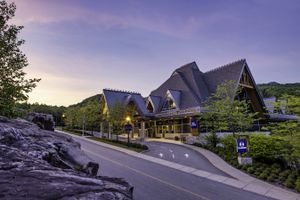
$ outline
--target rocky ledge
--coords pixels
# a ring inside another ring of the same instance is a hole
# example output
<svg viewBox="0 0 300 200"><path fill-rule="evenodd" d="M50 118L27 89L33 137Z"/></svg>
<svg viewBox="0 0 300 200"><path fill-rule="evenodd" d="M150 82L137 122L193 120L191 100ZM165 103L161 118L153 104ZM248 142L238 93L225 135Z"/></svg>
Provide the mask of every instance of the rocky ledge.
<svg viewBox="0 0 300 200"><path fill-rule="evenodd" d="M100 176L96 176L98 171L99 165L88 158L80 148L80 144L74 141L71 137L50 131L42 130L36 125L21 119L11 120L0 116L0 199L91 199L127 200L132 198L133 187L124 180L119 178L112 178Z"/></svg>

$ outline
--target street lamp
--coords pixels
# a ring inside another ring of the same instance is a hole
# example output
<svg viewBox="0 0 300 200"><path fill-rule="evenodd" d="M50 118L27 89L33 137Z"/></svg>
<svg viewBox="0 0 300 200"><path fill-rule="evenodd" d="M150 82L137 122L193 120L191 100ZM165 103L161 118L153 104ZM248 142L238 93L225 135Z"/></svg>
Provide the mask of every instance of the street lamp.
<svg viewBox="0 0 300 200"><path fill-rule="evenodd" d="M131 129L132 131L132 125L130 123L131 119L128 115L125 120L126 120L127 123L125 125L125 130L127 133L127 141L129 147L130 141L130 134L129 136Z"/></svg>
<svg viewBox="0 0 300 200"><path fill-rule="evenodd" d="M63 127L65 126L65 118L66 118L65 114L62 114L62 129L63 131Z"/></svg>

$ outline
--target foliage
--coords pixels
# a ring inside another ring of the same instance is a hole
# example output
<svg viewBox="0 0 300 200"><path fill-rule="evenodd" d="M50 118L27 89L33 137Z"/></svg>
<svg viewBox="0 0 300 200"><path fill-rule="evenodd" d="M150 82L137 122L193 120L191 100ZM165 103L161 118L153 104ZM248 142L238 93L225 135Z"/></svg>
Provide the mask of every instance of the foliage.
<svg viewBox="0 0 300 200"><path fill-rule="evenodd" d="M300 83L293 83L281 84L274 82L270 83L264 84L259 84L257 85L261 92L264 98L269 97L275 96L276 97L280 97L284 94L291 95L295 96L300 97Z"/></svg>
<svg viewBox="0 0 300 200"><path fill-rule="evenodd" d="M121 134L123 129L123 125L124 125L127 112L127 107L121 103L120 102L116 102L109 113L108 121L112 124L114 129L113 132L117 134Z"/></svg>
<svg viewBox="0 0 300 200"><path fill-rule="evenodd" d="M43 104L33 103L35 104L23 103L19 103L17 104L16 105L16 113L18 117L22 117L26 116L29 112L33 112L49 114L53 115L54 119L54 123L55 122L57 126L61 126L63 123L62 116L65 111L66 107L62 106L54 106Z"/></svg>
<svg viewBox="0 0 300 200"><path fill-rule="evenodd" d="M100 103L95 99L91 99L91 100L83 104L79 104L79 106L71 106L67 108L64 114L65 116L65 122L67 126L73 129L74 128L82 128L87 129L93 131L97 129L98 128L99 130L100 123L103 119L100 110Z"/></svg>
<svg viewBox="0 0 300 200"><path fill-rule="evenodd" d="M220 141L220 139L215 132L211 132L213 133L209 133L205 138L206 142L207 140L207 145L211 147L216 147L217 145Z"/></svg>
<svg viewBox="0 0 300 200"><path fill-rule="evenodd" d="M14 3L8 4L4 1L0 1L0 114L9 117L15 117L15 107L17 102L24 101L28 99L27 93L31 92L34 87L36 87L36 83L40 81L40 79L25 79L26 74L23 70L28 64L26 56L20 49L20 47L25 41L17 37L23 27L9 24L8 21L13 18L15 13L16 7Z"/></svg>
<svg viewBox="0 0 300 200"><path fill-rule="evenodd" d="M255 113L250 113L248 108L248 104L246 100L239 100L234 98L240 93L240 89L236 85L235 81L225 81L224 83L220 84L217 88L215 93L210 97L205 105L205 110L199 115L200 121L204 121L209 130L214 133L221 130L229 130L235 132L239 130L241 131L251 127L254 121Z"/></svg>

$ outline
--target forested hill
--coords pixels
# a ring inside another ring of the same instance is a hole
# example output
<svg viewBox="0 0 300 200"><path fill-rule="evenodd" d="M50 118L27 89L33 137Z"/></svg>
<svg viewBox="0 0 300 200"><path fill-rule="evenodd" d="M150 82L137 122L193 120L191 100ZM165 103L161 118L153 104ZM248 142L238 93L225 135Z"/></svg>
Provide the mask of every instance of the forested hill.
<svg viewBox="0 0 300 200"><path fill-rule="evenodd" d="M285 94L290 95L296 96L300 97L300 83L290 83L282 84L275 82L269 82L271 83L263 84L257 84L258 87L262 94L264 98L274 96L279 97Z"/></svg>
<svg viewBox="0 0 300 200"><path fill-rule="evenodd" d="M85 106L89 104L89 102L98 101L100 101L102 94L96 94L96 95L89 97L83 100L79 103L68 106L71 107L81 107Z"/></svg>

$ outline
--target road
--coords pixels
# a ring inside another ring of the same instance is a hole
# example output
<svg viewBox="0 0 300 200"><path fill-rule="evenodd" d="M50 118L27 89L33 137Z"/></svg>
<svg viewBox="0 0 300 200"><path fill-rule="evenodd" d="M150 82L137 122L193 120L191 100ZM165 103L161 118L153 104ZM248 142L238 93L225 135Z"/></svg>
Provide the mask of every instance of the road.
<svg viewBox="0 0 300 200"><path fill-rule="evenodd" d="M81 143L81 146L88 156L100 164L99 175L103 176L118 177L124 178L134 186L134 200L194 200L198 199L203 200L212 200L216 199L229 200L235 199L240 200L240 199L247 200L263 200L272 199L250 192L246 191L216 182L189 174L164 166L131 156L124 153L100 146L96 144L77 138L73 138L77 141Z"/></svg>
<svg viewBox="0 0 300 200"><path fill-rule="evenodd" d="M203 156L197 152L179 145L161 142L156 142L150 141L152 142L145 142L145 144L149 147L149 151L145 152L144 154L151 156L178 163L183 165L210 172L216 174L229 177L232 177L215 167Z"/></svg>

